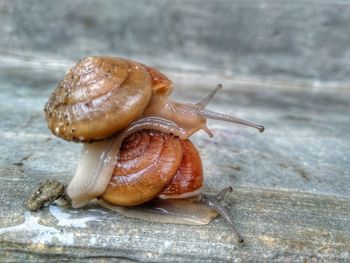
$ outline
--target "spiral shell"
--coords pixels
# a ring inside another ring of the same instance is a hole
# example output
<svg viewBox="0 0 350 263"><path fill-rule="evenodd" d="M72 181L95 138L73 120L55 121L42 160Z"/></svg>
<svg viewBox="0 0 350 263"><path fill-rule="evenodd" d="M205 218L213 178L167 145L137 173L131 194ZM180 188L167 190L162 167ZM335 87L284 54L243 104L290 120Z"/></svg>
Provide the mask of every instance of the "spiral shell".
<svg viewBox="0 0 350 263"><path fill-rule="evenodd" d="M190 140L181 140L182 148L182 160L180 165L175 175L171 181L166 187L158 196L163 199L178 198L185 198L194 196L200 194L203 184L203 169L201 159L198 151Z"/></svg>
<svg viewBox="0 0 350 263"><path fill-rule="evenodd" d="M78 62L75 66L68 71L64 78L59 84L50 97L45 107L46 119L50 130L57 136L69 141L92 141L104 139L123 129L140 116L148 105L153 92L159 94L169 95L172 89L172 83L165 76L155 69L146 66L139 63L124 59L107 57L87 57Z"/></svg>
<svg viewBox="0 0 350 263"><path fill-rule="evenodd" d="M201 161L198 152L189 140L181 140L171 135L155 131L144 130L131 135L124 141L119 153L118 163L116 165L111 179L104 194L100 197L107 203L122 206L131 206L144 203L158 196L165 198L175 198L188 193L193 194L197 194L196 190L200 190L203 182Z"/></svg>

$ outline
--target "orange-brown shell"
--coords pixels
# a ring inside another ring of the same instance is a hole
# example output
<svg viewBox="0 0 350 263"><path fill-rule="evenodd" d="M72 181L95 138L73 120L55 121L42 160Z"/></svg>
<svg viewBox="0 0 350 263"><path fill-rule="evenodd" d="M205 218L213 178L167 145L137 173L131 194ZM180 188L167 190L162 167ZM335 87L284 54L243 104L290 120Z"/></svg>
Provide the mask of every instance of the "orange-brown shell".
<svg viewBox="0 0 350 263"><path fill-rule="evenodd" d="M164 199L173 198L177 198L188 197L201 190L203 183L203 169L201 159L198 151L190 140L181 140L182 148L182 160L177 172L173 178L170 182L162 191L158 196L159 197Z"/></svg>
<svg viewBox="0 0 350 263"><path fill-rule="evenodd" d="M104 194L100 197L105 201L110 204L121 206L131 206L144 203L160 195L163 198L176 198L189 193L196 193L201 189L203 182L203 175L201 159L198 152L193 144L188 140L181 140L172 135L150 130L144 130L131 135L124 141L119 153L118 161L116 165L111 179Z"/></svg>
<svg viewBox="0 0 350 263"><path fill-rule="evenodd" d="M153 93L169 95L172 89L172 83L161 73L157 70L139 63L120 58L102 57L87 57L78 62L75 66L68 71L64 78L59 84L50 97L45 107L46 119L50 130L57 136L69 141L92 141L104 139L121 130L127 127L131 122L140 117L147 106Z"/></svg>

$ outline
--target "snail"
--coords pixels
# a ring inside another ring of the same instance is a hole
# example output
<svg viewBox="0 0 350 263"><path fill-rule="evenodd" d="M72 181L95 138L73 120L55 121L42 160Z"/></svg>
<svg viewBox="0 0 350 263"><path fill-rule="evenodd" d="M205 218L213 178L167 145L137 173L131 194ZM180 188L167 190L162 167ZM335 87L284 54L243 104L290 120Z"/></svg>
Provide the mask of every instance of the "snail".
<svg viewBox="0 0 350 263"><path fill-rule="evenodd" d="M76 209L97 198L101 204L122 213L140 218L147 217L160 221L158 216L141 215L124 207L136 206L154 202L156 206L175 207L174 211L184 209L199 215L197 219L178 219L175 212L174 218L165 217L164 222L203 224L209 222L216 214L213 209L229 221L231 220L224 209L218 203L231 188L226 188L213 199L201 194L203 183L203 173L201 161L198 151L188 137L203 129L211 138L213 134L206 125L207 119L215 119L254 127L260 132L264 132L264 127L235 117L211 111L205 108L209 102L221 88L221 84L197 104L173 102L169 97L173 89L173 84L168 78L155 68L127 59L95 56L82 59L72 68L67 73L50 97L44 109L48 127L56 136L68 141L81 142L85 145L75 174L68 186L63 188L51 181L51 189L62 189L49 197L41 195L46 184L41 184L28 201L28 205L31 210L37 210L44 202L62 199ZM182 211L178 213L186 217Z"/></svg>

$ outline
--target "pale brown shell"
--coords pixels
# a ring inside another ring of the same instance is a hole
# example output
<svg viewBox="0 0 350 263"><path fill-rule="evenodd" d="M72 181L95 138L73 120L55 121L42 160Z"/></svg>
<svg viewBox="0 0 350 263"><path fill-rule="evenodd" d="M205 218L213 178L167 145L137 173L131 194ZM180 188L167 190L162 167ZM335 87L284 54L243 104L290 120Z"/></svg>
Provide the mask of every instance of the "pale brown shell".
<svg viewBox="0 0 350 263"><path fill-rule="evenodd" d="M136 62L120 58L102 57L87 57L78 62L75 66L68 71L64 78L59 84L50 97L45 107L46 119L50 130L57 136L69 141L92 141L104 139L123 129L140 116L148 105L153 92L159 94L169 95L172 89L172 83L165 76L155 69L149 67Z"/></svg>

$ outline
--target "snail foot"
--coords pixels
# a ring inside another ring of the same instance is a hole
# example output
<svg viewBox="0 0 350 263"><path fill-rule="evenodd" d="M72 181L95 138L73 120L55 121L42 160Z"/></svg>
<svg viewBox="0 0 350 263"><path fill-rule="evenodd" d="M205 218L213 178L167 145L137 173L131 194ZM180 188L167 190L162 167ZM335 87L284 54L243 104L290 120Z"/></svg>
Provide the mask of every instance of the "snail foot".
<svg viewBox="0 0 350 263"><path fill-rule="evenodd" d="M224 198L226 194L226 193L234 191L232 187L227 187L222 189L214 196L208 196L204 194L202 194L201 201L205 206L209 207L215 211L220 215L223 217L223 218L228 224L234 232L236 235L239 243L243 243L244 239L237 229L231 216L228 209L222 204L220 203Z"/></svg>
<svg viewBox="0 0 350 263"><path fill-rule="evenodd" d="M50 203L55 203L60 206L70 206L70 200L66 193L66 188L63 184L56 180L47 180L40 183L29 198L27 202L27 207L32 211L36 211L40 209L45 205L52 204Z"/></svg>

